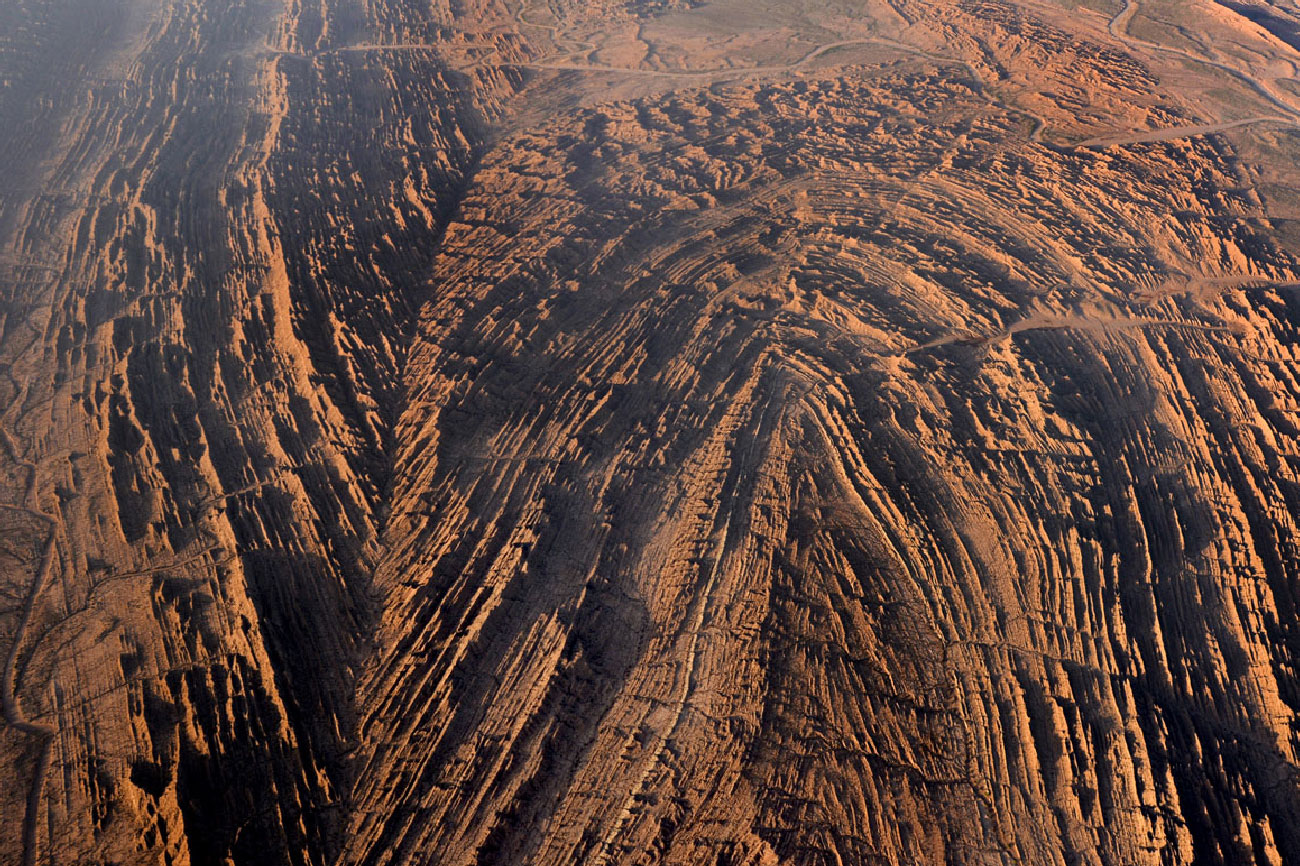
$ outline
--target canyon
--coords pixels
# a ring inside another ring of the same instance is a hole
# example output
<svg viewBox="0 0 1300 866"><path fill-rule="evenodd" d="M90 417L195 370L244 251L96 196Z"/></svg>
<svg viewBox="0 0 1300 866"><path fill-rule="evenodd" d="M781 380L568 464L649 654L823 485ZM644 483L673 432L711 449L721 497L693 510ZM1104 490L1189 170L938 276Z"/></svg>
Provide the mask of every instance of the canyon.
<svg viewBox="0 0 1300 866"><path fill-rule="evenodd" d="M1300 860L1300 8L1288 0L377 0L2 0L0 11L0 621L0 862L19 864L428 864L810 864L1286 864Z"/></svg>

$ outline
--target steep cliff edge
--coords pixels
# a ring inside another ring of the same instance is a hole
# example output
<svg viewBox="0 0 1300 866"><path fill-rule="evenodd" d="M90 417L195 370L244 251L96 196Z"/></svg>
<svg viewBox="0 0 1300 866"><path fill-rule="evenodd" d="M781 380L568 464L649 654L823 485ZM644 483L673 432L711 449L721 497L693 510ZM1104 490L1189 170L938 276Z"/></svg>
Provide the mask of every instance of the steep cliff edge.
<svg viewBox="0 0 1300 866"><path fill-rule="evenodd" d="M12 162L0 175L0 780L0 861L21 863L382 864L1274 863L1300 861L1295 520L1300 446L1297 71L1282 12L1260 3L738 2L462 3L19 0L0 13L0 143Z"/></svg>

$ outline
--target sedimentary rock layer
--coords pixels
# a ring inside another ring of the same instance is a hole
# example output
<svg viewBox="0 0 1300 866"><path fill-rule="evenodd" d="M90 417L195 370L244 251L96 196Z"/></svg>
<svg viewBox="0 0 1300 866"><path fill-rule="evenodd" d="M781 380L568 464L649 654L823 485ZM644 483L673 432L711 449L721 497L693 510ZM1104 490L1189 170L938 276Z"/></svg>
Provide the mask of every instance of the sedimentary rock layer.
<svg viewBox="0 0 1300 866"><path fill-rule="evenodd" d="M1282 4L994 2L463 4L20 0L0 11L0 142L11 161L0 174L0 690L0 859L19 863L378 864L1286 863L1300 859L1295 656L1300 385L1296 381L1300 92Z"/></svg>

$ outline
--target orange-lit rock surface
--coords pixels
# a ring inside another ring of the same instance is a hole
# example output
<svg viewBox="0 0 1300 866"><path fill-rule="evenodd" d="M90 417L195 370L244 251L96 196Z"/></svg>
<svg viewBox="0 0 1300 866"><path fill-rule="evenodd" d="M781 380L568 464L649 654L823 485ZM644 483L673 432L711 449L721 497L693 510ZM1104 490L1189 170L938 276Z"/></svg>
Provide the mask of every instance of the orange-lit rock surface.
<svg viewBox="0 0 1300 866"><path fill-rule="evenodd" d="M1282 0L750 0L463 0L10 0L0 5L0 648L0 862L20 864L801 864L1286 864L1300 861L1300 68L1300 9Z"/></svg>

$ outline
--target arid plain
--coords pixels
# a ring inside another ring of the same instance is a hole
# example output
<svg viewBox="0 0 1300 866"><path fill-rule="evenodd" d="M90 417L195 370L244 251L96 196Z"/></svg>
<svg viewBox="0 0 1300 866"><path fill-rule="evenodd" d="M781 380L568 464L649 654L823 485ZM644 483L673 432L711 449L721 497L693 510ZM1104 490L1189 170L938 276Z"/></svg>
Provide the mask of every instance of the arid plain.
<svg viewBox="0 0 1300 866"><path fill-rule="evenodd" d="M1278 0L0 0L0 862L19 864L308 864L834 866L862 864L1300 864L1300 5Z"/></svg>

